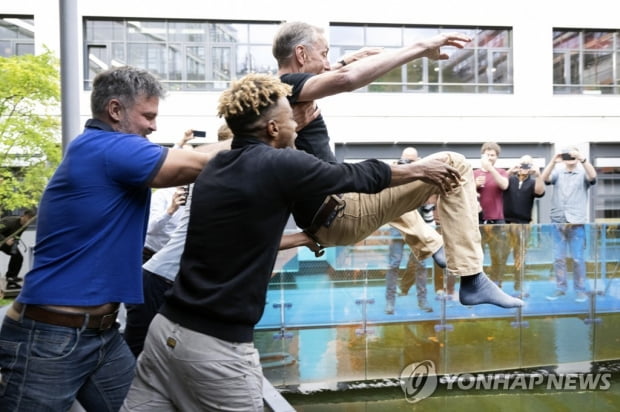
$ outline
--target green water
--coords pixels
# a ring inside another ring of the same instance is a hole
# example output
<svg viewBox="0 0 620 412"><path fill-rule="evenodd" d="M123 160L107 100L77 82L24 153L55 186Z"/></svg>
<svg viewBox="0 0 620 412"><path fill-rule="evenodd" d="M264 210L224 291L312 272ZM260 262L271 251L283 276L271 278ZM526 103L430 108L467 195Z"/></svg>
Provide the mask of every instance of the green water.
<svg viewBox="0 0 620 412"><path fill-rule="evenodd" d="M580 391L576 390L558 391L548 391L544 389L503 391L484 390L458 391L450 391L440 388L430 397L415 403L408 403L399 387L372 389L358 389L315 393L307 395L297 394L283 394L297 412L346 411L377 411L388 412L411 411L453 411L457 412L516 411L536 412L545 411L567 411L584 412L620 411L620 375L615 374L609 390Z"/></svg>
<svg viewBox="0 0 620 412"><path fill-rule="evenodd" d="M287 351L298 354L298 362L285 369L264 371L281 390L283 395L297 411L473 411L533 411L620 411L620 317L615 313L600 315L601 322L587 324L582 315L528 318L528 327L520 328L507 327L506 320L454 320L454 331L436 333L430 324L423 322L375 326L373 336L358 335L354 327L300 331L285 343L269 338L273 345L285 345ZM475 370L474 375L495 373L500 370L516 372L565 375L569 372L595 372L606 375L610 383L607 388L598 386L590 390L571 388L562 390L543 384L524 388L518 385L498 386L494 389L447 388L445 381L428 397L416 403L408 402L398 383L398 374L405 365L423 360L433 361L439 376L458 376ZM304 338L310 340L312 344L304 344ZM362 388L341 390L346 387Z"/></svg>

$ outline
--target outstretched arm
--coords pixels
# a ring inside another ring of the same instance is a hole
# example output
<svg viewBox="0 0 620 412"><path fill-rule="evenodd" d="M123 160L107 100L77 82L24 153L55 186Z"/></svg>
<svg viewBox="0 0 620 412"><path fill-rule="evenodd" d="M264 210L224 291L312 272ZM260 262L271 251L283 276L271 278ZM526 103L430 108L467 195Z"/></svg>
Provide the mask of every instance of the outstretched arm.
<svg viewBox="0 0 620 412"><path fill-rule="evenodd" d="M395 186L418 180L437 186L441 194L444 195L449 193L461 184L461 177L458 171L444 162L438 159L427 158L409 164L391 165L392 177L390 186Z"/></svg>
<svg viewBox="0 0 620 412"><path fill-rule="evenodd" d="M391 70L421 57L426 57L433 60L448 60L448 55L441 52L441 47L447 46L463 48L465 43L472 41L468 36L458 33L443 33L427 39L421 40L401 49L390 51L386 51L363 58L334 71L327 71L308 79L301 92L298 101L307 101L314 100L348 91L353 91L370 83Z"/></svg>
<svg viewBox="0 0 620 412"><path fill-rule="evenodd" d="M230 149L232 139L198 146L195 150L191 151L185 150L168 150L165 161L156 175L150 183L150 187L167 187L184 185L193 182L209 160L213 158L219 151Z"/></svg>
<svg viewBox="0 0 620 412"><path fill-rule="evenodd" d="M382 47L364 47L355 52L346 55L336 63L331 66L331 70L336 70L361 59L366 57L380 53L384 50Z"/></svg>

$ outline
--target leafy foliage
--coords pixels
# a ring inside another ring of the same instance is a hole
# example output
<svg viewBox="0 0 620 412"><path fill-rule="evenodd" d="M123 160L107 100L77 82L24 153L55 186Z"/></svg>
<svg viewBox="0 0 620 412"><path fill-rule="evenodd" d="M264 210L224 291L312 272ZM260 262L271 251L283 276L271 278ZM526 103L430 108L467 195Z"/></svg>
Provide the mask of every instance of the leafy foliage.
<svg viewBox="0 0 620 412"><path fill-rule="evenodd" d="M59 60L48 50L40 55L26 55L7 57L0 57L0 208L4 210L12 210L24 207L32 207L37 205L47 181L56 168L61 158L59 108L60 94Z"/></svg>

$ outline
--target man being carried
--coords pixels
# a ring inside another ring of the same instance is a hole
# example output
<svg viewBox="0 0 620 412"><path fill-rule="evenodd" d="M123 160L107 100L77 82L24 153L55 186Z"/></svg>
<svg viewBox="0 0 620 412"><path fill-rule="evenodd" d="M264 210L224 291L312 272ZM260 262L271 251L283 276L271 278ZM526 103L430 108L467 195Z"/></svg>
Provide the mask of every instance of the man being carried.
<svg viewBox="0 0 620 412"><path fill-rule="evenodd" d="M380 48L365 48L346 56L332 67L327 59L329 48L322 28L302 22L289 22L283 24L274 39L272 52L278 63L278 73L282 81L293 86L293 94L288 98L292 105L310 102L325 97L351 91L367 85L392 69L422 57L426 57L435 60L446 60L448 56L440 52L440 47L447 46L462 48L464 43L470 41L469 37L458 33L442 34L412 44L394 51L384 51ZM436 239L417 213L412 212L402 216L397 216L389 223L403 233L406 242L418 259L423 260L431 255L440 267L445 267L442 243ZM337 161L329 145L329 134L323 116L319 115L316 119L299 131L295 144L297 148L314 155L323 160L332 162ZM319 220L331 220L330 211L343 202L334 196L327 199L317 198L308 198L302 203L296 204L292 215L312 237L323 221L312 221L313 215Z"/></svg>

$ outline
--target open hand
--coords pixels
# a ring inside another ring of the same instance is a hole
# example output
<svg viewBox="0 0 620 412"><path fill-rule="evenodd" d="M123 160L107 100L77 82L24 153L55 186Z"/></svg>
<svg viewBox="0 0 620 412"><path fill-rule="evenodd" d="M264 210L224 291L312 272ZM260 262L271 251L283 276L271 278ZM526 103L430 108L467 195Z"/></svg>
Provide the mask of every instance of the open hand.
<svg viewBox="0 0 620 412"><path fill-rule="evenodd" d="M420 174L419 180L438 187L442 195L446 195L461 185L461 175L456 169L440 160L431 158L427 158L407 165L405 166L414 168L416 173Z"/></svg>
<svg viewBox="0 0 620 412"><path fill-rule="evenodd" d="M472 40L470 37L460 33L442 33L422 42L427 47L424 56L432 60L445 60L449 58L448 54L441 52L440 48L444 46L450 46L458 48L464 48L466 43L470 42Z"/></svg>

